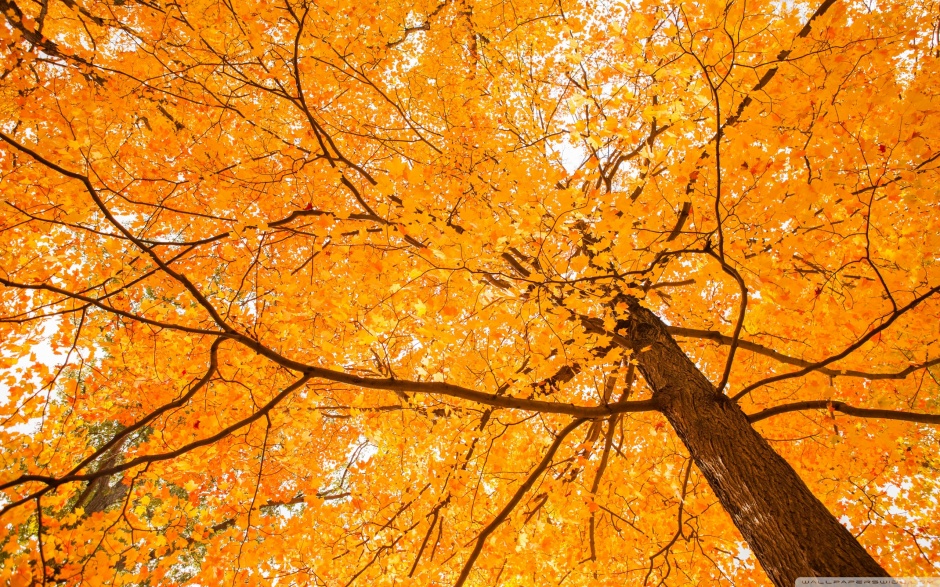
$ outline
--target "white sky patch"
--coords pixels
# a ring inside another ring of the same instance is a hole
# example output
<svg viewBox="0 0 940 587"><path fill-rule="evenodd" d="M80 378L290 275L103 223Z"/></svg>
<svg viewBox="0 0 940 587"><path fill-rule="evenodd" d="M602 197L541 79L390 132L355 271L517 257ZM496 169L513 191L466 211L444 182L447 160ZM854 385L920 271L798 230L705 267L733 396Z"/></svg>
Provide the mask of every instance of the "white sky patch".
<svg viewBox="0 0 940 587"><path fill-rule="evenodd" d="M57 353L53 351L50 340L58 330L60 319L56 317L42 320L36 327L39 332L36 337L37 342L30 346L28 352L21 353L17 361L12 367L0 370L0 406L6 405L10 400L10 388L3 381L10 378L17 382L28 380L38 388L43 384L37 375L30 375L35 365L40 364L52 367L65 361L67 353ZM38 430L39 420L35 419L27 423L23 423L8 427L6 431L26 434L33 434ZM0 349L0 354L11 356L11 352L5 349ZM13 342L14 347L26 341L21 340Z"/></svg>

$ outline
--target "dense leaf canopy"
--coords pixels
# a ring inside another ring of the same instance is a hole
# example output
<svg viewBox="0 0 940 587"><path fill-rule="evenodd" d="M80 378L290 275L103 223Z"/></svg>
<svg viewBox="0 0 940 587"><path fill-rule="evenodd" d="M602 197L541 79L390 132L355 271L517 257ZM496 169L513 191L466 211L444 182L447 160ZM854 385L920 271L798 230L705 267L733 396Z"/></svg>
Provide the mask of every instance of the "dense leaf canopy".
<svg viewBox="0 0 940 587"><path fill-rule="evenodd" d="M636 300L659 317L702 373L737 404L816 495L890 574L938 575L940 528L936 415L940 410L940 197L940 9L934 0L706 1L489 0L333 1L0 0L0 570L0 582L49 584L482 585L765 584L766 575L658 405L639 364L643 352L624 332Z"/></svg>

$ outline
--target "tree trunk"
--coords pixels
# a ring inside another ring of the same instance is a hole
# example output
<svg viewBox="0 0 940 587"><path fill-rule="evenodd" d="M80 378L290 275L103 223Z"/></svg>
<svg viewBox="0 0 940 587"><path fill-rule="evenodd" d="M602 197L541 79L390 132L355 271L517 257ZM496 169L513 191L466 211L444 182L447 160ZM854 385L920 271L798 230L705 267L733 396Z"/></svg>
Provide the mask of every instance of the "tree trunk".
<svg viewBox="0 0 940 587"><path fill-rule="evenodd" d="M654 399L689 451L693 459L774 584L781 587L792 587L798 577L857 576L885 577L889 576L848 531L811 492L789 464L773 450L764 438L754 430L737 404L718 392L669 335L664 325L654 314L630 299L631 315L626 325L627 335L638 351L639 368L654 392Z"/></svg>

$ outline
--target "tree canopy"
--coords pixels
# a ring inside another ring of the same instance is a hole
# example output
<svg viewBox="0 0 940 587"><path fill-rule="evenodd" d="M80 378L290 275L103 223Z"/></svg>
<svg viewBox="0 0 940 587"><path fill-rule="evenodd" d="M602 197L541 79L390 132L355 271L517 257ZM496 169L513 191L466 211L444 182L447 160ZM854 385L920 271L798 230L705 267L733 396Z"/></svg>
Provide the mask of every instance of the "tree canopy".
<svg viewBox="0 0 940 587"><path fill-rule="evenodd" d="M0 0L0 581L16 585L670 585L787 584L804 574L939 575L940 274L940 12L934 0L664 2L659 0L316 0Z"/></svg>

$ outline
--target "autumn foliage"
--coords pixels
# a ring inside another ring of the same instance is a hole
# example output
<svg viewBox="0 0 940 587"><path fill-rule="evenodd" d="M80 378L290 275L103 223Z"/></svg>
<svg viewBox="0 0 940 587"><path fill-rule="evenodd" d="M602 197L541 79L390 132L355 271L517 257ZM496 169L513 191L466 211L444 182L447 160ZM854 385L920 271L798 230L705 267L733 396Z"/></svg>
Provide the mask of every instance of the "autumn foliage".
<svg viewBox="0 0 940 587"><path fill-rule="evenodd" d="M782 510L749 505L747 493L796 492L826 507L809 516L799 547L812 551L817 522L860 549L841 568L903 576L940 574L939 416L940 412L940 7L933 0L692 2L564 0L259 0L0 0L0 583L15 585L716 585L783 584L813 565L778 566L772 546ZM758 474L730 480L712 442L732 442L731 456L768 444L803 481L774 484ZM696 421L695 397L737 422L734 435Z"/></svg>

